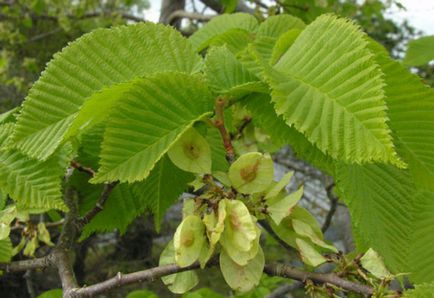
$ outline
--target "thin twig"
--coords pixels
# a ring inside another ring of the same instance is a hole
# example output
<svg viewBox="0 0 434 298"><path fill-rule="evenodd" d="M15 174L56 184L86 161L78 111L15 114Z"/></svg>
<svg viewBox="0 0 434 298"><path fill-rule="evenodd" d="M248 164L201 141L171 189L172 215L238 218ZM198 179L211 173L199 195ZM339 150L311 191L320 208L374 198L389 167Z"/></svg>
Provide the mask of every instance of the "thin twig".
<svg viewBox="0 0 434 298"><path fill-rule="evenodd" d="M72 167L76 169L81 172L83 172L93 177L95 176L95 172L92 168L88 167L86 167L77 162L78 161L72 160L70 164L71 166Z"/></svg>
<svg viewBox="0 0 434 298"><path fill-rule="evenodd" d="M230 135L228 133L225 126L224 115L224 110L226 102L225 102L224 98L220 97L216 98L215 107L216 120L214 121L214 125L219 131L223 141L224 146L226 153L226 159L227 159L229 163L233 163L235 159L235 154Z"/></svg>
<svg viewBox="0 0 434 298"><path fill-rule="evenodd" d="M292 247L285 242L277 235L269 224L266 220L259 220L259 223L273 238L274 239L284 248L289 252L291 252L291 253L295 251Z"/></svg>
<svg viewBox="0 0 434 298"><path fill-rule="evenodd" d="M282 297L286 294L293 291L300 289L304 287L304 284L300 282L296 281L290 284L286 284L276 289L267 296L265 297L268 298L278 298Z"/></svg>
<svg viewBox="0 0 434 298"><path fill-rule="evenodd" d="M329 198L330 202L330 208L326 216L324 223L321 228L322 232L324 233L329 227L332 221L332 219L337 209L338 198L334 195L333 190L335 183L332 183L326 187L327 197Z"/></svg>
<svg viewBox="0 0 434 298"><path fill-rule="evenodd" d="M271 276L277 276L289 278L303 282L310 280L316 283L323 284L329 284L337 286L345 290L361 294L367 295L373 295L374 289L368 286L346 280L341 278L333 273L326 273L306 272L290 266L286 265L278 264L272 265L266 265L264 269L265 273Z"/></svg>
<svg viewBox="0 0 434 298"><path fill-rule="evenodd" d="M7 272L5 273L14 272L20 272L35 269L43 269L55 265L55 256L52 254L50 254L44 257L26 260L17 261L9 263L0 263L0 270Z"/></svg>
<svg viewBox="0 0 434 298"><path fill-rule="evenodd" d="M103 210L105 202L106 202L113 190L119 182L111 182L113 183L106 184L105 183L104 188L94 208L92 209L81 218L78 223L79 228L81 228L92 220L97 214Z"/></svg>

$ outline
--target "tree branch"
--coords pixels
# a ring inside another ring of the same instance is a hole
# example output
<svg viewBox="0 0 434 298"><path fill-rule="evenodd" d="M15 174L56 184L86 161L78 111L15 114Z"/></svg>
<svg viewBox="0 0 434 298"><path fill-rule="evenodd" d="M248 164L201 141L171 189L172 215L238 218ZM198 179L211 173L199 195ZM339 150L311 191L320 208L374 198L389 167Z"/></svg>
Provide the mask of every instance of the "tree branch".
<svg viewBox="0 0 434 298"><path fill-rule="evenodd" d="M73 159L70 163L71 167L75 168L76 169L81 172L85 173L92 177L96 176L95 175L95 171L91 168L89 167L85 167L81 165L81 164L74 160Z"/></svg>
<svg viewBox="0 0 434 298"><path fill-rule="evenodd" d="M290 252L294 252L294 249L280 238L274 231L271 227L269 223L265 220L259 220L259 223L273 238L274 239L284 248L288 251Z"/></svg>
<svg viewBox="0 0 434 298"><path fill-rule="evenodd" d="M264 269L265 273L271 276L277 276L289 278L303 282L307 280L311 280L316 283L323 284L329 284L337 286L345 290L369 296L374 294L374 289L368 286L346 280L341 278L333 273L324 273L308 272L302 271L298 269L287 265L277 264L272 265L266 265Z"/></svg>
<svg viewBox="0 0 434 298"><path fill-rule="evenodd" d="M117 275L105 281L87 287L71 289L69 292L70 297L90 297L106 292L115 288L136 283L147 281L152 281L161 277L176 273L192 270L200 268L200 264L196 263L190 266L182 268L174 264L155 267L150 269L145 270L127 274L123 274L118 271Z"/></svg>
<svg viewBox="0 0 434 298"><path fill-rule="evenodd" d="M9 272L20 272L35 269L43 269L55 265L55 257L53 254L49 254L49 255L39 258L27 260L17 261L9 263L1 263L0 266L0 270L2 270L8 273Z"/></svg>
<svg viewBox="0 0 434 298"><path fill-rule="evenodd" d="M79 220L78 225L80 229L85 225L91 221L97 214L103 210L105 202L106 202L113 190L119 182L111 182L113 183L105 184L105 185L100 197L97 202L95 207L92 209Z"/></svg>
<svg viewBox="0 0 434 298"><path fill-rule="evenodd" d="M335 183L332 183L326 187L327 197L329 198L330 202L330 208L326 216L324 223L321 228L322 232L324 233L329 227L331 223L333 217L337 209L338 198L333 194L333 188L335 185Z"/></svg>
<svg viewBox="0 0 434 298"><path fill-rule="evenodd" d="M204 21L205 22L210 20L217 15L207 15L199 13L185 11L183 10L177 10L172 13L171 13L167 19L167 22L170 24L174 23L177 20L185 18L192 20Z"/></svg>
<svg viewBox="0 0 434 298"><path fill-rule="evenodd" d="M220 0L200 0L202 3L212 9L218 13L222 13L224 10L224 8ZM235 11L239 12L243 12L253 14L255 13L255 10L247 6L243 0L239 0L237 5L235 9Z"/></svg>

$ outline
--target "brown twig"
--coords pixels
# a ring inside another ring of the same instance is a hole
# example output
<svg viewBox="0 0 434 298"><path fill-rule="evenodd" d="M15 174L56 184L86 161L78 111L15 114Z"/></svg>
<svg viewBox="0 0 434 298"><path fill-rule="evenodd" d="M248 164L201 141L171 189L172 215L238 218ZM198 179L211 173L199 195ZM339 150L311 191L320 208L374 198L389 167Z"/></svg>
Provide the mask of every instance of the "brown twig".
<svg viewBox="0 0 434 298"><path fill-rule="evenodd" d="M324 233L329 227L332 221L332 219L337 209L338 198L334 195L333 190L335 183L331 183L326 187L327 197L329 198L330 202L330 208L326 216L324 223L321 228L322 232Z"/></svg>
<svg viewBox="0 0 434 298"><path fill-rule="evenodd" d="M271 276L277 276L289 278L303 282L311 279L314 283L335 285L344 290L353 292L361 294L368 296L373 295L374 289L368 286L346 280L341 278L333 273L326 273L306 272L290 266L286 265L278 264L272 265L266 265L264 269L265 273Z"/></svg>
<svg viewBox="0 0 434 298"><path fill-rule="evenodd" d="M266 220L259 220L259 224L266 230L269 235L273 237L279 244L289 252L291 252L291 253L295 251L292 247L282 240L274 231L270 225Z"/></svg>
<svg viewBox="0 0 434 298"><path fill-rule="evenodd" d="M16 262L6 263L0 263L0 270L2 270L8 273L9 272L20 272L35 269L42 269L53 266L55 263L55 256L52 254L50 254L44 257L27 260L15 261Z"/></svg>
<svg viewBox="0 0 434 298"><path fill-rule="evenodd" d="M225 126L224 117L224 110L226 102L224 98L220 97L216 98L215 107L216 120L214 121L214 125L219 131L223 141L224 146L226 153L226 159L227 159L229 163L233 163L235 159L235 154L230 135L228 133Z"/></svg>
<svg viewBox="0 0 434 298"><path fill-rule="evenodd" d="M92 168L88 167L85 167L81 165L81 164L74 160L73 159L70 163L71 167L72 167L76 169L81 172L85 173L93 177L95 176L95 172Z"/></svg>
<svg viewBox="0 0 434 298"><path fill-rule="evenodd" d="M78 223L79 228L81 228L92 220L97 214L103 210L105 202L106 202L113 190L119 182L111 182L113 183L106 184L105 183L104 188L94 208L92 209L81 218Z"/></svg>

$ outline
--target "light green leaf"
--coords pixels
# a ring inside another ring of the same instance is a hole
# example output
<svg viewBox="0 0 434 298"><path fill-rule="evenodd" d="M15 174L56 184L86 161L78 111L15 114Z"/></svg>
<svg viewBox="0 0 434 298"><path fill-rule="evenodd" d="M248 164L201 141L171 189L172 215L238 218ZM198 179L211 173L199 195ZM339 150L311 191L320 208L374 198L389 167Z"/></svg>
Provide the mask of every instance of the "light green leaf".
<svg viewBox="0 0 434 298"><path fill-rule="evenodd" d="M257 34L258 37L262 36L266 36L271 37L276 39L289 30L294 29L304 29L305 25L303 21L296 17L287 14L278 15L269 17L258 27Z"/></svg>
<svg viewBox="0 0 434 298"><path fill-rule="evenodd" d="M323 248L327 249L336 253L338 252L336 248L332 245L327 244L323 240L323 236L322 234L318 235L313 229L310 225L303 221L294 218L293 220L292 218L292 225L294 229L294 230L298 235L303 236L307 238L315 244Z"/></svg>
<svg viewBox="0 0 434 298"><path fill-rule="evenodd" d="M387 98L388 112L390 119L389 125L394 132L394 136L398 152L404 159L408 163L408 167L417 185L434 190L434 109L434 93L433 89L422 83L420 77L410 73L407 69L398 62L395 61L375 48L377 54L375 58L382 68L385 75L385 90Z"/></svg>
<svg viewBox="0 0 434 298"><path fill-rule="evenodd" d="M226 211L225 223L224 230L220 237L220 242L224 249L233 260L240 265L246 265L248 261L256 255L257 246L260 232L256 226L256 223L254 219L250 214L244 203L238 200L229 200L225 199Z"/></svg>
<svg viewBox="0 0 434 298"><path fill-rule="evenodd" d="M289 183L293 176L294 172L292 171L290 171L283 176L280 181L272 185L267 191L265 197L265 199L271 198L277 196L281 191L285 189L285 188Z"/></svg>
<svg viewBox="0 0 434 298"><path fill-rule="evenodd" d="M248 93L265 91L267 90L263 83L259 81L259 79L244 67L232 53L225 47L212 47L209 51L206 57L205 64L205 72L208 83L217 93L236 96L242 96Z"/></svg>
<svg viewBox="0 0 434 298"><path fill-rule="evenodd" d="M389 272L385 266L381 257L377 252L370 248L363 256L360 260L362 266L376 277L382 279L380 278L384 278L391 277L391 273Z"/></svg>
<svg viewBox="0 0 434 298"><path fill-rule="evenodd" d="M71 146L66 146L63 148L59 148L52 157L43 162L29 158L16 150L12 150L0 152L0 187L10 195L21 207L26 208L42 209L46 210L53 209L68 210L63 201L63 197L61 189L62 179L71 158ZM13 125L10 123L0 126L0 144L4 141L6 136L12 131Z"/></svg>
<svg viewBox="0 0 434 298"><path fill-rule="evenodd" d="M54 289L52 290L46 291L42 293L42 294L37 297L39 298L62 298L63 293L62 289Z"/></svg>
<svg viewBox="0 0 434 298"><path fill-rule="evenodd" d="M161 278L164 284L168 286L169 290L176 294L182 294L190 290L196 286L199 281L196 272L192 271L186 271L180 273L172 274ZM173 241L170 241L166 247L163 251L160 256L159 264L160 266L164 265L175 264L175 251Z"/></svg>
<svg viewBox="0 0 434 298"><path fill-rule="evenodd" d="M211 173L212 160L211 157L211 150L209 145L205 138L195 129L192 127L184 132L168 151L168 155L171 160L176 166L185 171L194 173L205 174Z"/></svg>
<svg viewBox="0 0 434 298"><path fill-rule="evenodd" d="M125 297L128 298L158 298L158 297L154 292L147 290L138 290L127 293L129 294Z"/></svg>
<svg viewBox="0 0 434 298"><path fill-rule="evenodd" d="M228 168L229 168L229 164L226 159L226 151L224 147L221 135L217 128L213 127L209 127L205 137L207 141L211 148L212 160L212 169L213 173L218 171L223 172L227 172Z"/></svg>
<svg viewBox="0 0 434 298"><path fill-rule="evenodd" d="M15 122L15 114L19 111L19 107L17 107L15 108L10 110L4 113L0 114L0 124L2 124L10 122Z"/></svg>
<svg viewBox="0 0 434 298"><path fill-rule="evenodd" d="M9 238L1 240L0 241L0 262L5 263L9 262L11 261L12 253L12 244Z"/></svg>
<svg viewBox="0 0 434 298"><path fill-rule="evenodd" d="M38 242L38 238L35 236L28 240L28 241L23 251L23 255L30 257L34 257L34 255L36 250L39 246Z"/></svg>
<svg viewBox="0 0 434 298"><path fill-rule="evenodd" d="M221 200L218 205L217 214L213 210L208 214L204 214L203 221L206 227L206 232L208 236L209 241L212 246L216 245L220 238L224 230L225 226L225 221L227 213L226 210L226 200Z"/></svg>
<svg viewBox="0 0 434 298"><path fill-rule="evenodd" d="M186 267L192 264L197 261L200 255L206 240L205 235L205 226L202 221L200 217L195 215L189 215L184 219L178 227L175 233L173 238L175 253L175 260L177 264L181 267Z"/></svg>
<svg viewBox="0 0 434 298"><path fill-rule="evenodd" d="M410 237L412 233L411 227L413 198L415 194L415 188L409 173L391 166L374 164L364 166L350 165L341 165L337 167L337 184L341 193L341 197L347 205L351 215L353 228L360 237L356 237L358 249L363 251L371 247L383 257L387 268L393 273L408 272L409 250Z"/></svg>
<svg viewBox="0 0 434 298"><path fill-rule="evenodd" d="M38 239L43 242L49 246L54 246L54 243L52 243L50 234L45 225L43 222L39 222L37 226L38 232Z"/></svg>
<svg viewBox="0 0 434 298"><path fill-rule="evenodd" d="M263 269L265 264L265 260L263 252L260 246L255 257L248 262L245 266L241 266L235 262L225 251L222 251L220 255L220 268L224 278L228 285L233 289L239 292L243 293L248 291L252 289L259 284L260 279L262 275Z"/></svg>
<svg viewBox="0 0 434 298"><path fill-rule="evenodd" d="M229 178L233 187L242 193L251 194L264 191L271 183L273 178L274 172L273 163L270 157L257 152L250 152L239 157L231 166L229 170Z"/></svg>
<svg viewBox="0 0 434 298"><path fill-rule="evenodd" d="M300 200L302 198L304 189L301 186L298 190L288 195L286 192L278 195L275 197L269 198L267 201L268 208L267 209L272 220L278 225L279 225L282 220L286 217L290 215L292 210Z"/></svg>
<svg viewBox="0 0 434 298"><path fill-rule="evenodd" d="M208 115L212 109L213 101L210 93L200 77L177 73L161 73L137 83L134 89L124 95L124 98L110 118L106 128L102 147L100 167L98 172L91 182L98 183L109 181L133 182L145 179L156 163L162 157L184 132L192 126L194 122Z"/></svg>
<svg viewBox="0 0 434 298"><path fill-rule="evenodd" d="M428 63L434 59L434 35L429 36L425 36L414 40L409 41L408 47L404 61L404 64L411 66L421 66Z"/></svg>
<svg viewBox="0 0 434 298"><path fill-rule="evenodd" d="M298 29L291 29L285 33L281 36L279 38L276 42L272 50L271 56L269 61L271 65L273 65L277 63L280 59L288 50L292 45L300 34L302 30Z"/></svg>
<svg viewBox="0 0 434 298"><path fill-rule="evenodd" d="M422 284L416 284L414 289L406 290L404 293L403 298L434 298L434 283L426 283Z"/></svg>
<svg viewBox="0 0 434 298"><path fill-rule="evenodd" d="M286 53L281 58L273 70L267 69L266 74L272 89L272 97L277 113L283 116L288 125L293 126L302 133L323 152L343 161L361 163L375 161L389 162L399 166L404 166L395 153L387 121L385 100L383 89L382 73L368 49L363 33L354 25L346 20L337 18L331 15L323 15L306 27Z"/></svg>
<svg viewBox="0 0 434 298"><path fill-rule="evenodd" d="M61 52L55 55L53 60L49 63L41 78L35 83L25 101L12 139L14 146L29 155L41 159L47 159L64 140L72 126L79 127L89 119L83 119L79 116L81 108L85 102L94 96L98 98L96 105L98 109L85 109L94 113L93 117L97 118L105 114L116 100L106 96L99 97L97 93L102 92L106 95L111 93L108 88L113 87L115 97L119 96L118 84L123 84L146 75L163 71L177 71L190 73L198 70L201 59L195 54L187 40L182 37L180 33L171 28L147 22L128 26L121 26L108 29L99 29L85 35L72 43ZM78 122L74 124L76 117Z"/></svg>
<svg viewBox="0 0 434 298"><path fill-rule="evenodd" d="M292 127L288 127L282 117L277 115L270 100L269 95L263 94L252 94L240 103L251 112L254 124L262 129L271 136L271 140L276 143L277 146L281 147L288 144L294 149L298 157L306 160L328 173L333 173L334 169L334 162L332 158L320 151L317 147L307 140L305 136Z"/></svg>
<svg viewBox="0 0 434 298"><path fill-rule="evenodd" d="M416 283L429 282L434 282L434 256L432 252L434 245L434 192L422 191L415 195L413 190L412 214L403 224L408 224L411 228L409 238L408 247L409 257L408 266L401 272L410 272L408 278ZM401 248L395 245L395 250L396 250ZM394 206L389 206L389 208L399 208ZM411 200L411 196L405 199ZM391 223L383 223L387 225Z"/></svg>
<svg viewBox="0 0 434 298"><path fill-rule="evenodd" d="M257 20L252 15L245 13L236 13L234 14L225 14L214 18L193 34L189 39L195 50L199 52L209 46L211 40L217 36L224 34L228 31L232 29L241 29L246 31L251 32L255 31L258 25Z"/></svg>
<svg viewBox="0 0 434 298"><path fill-rule="evenodd" d="M325 262L326 262L326 259L311 245L306 241L302 239L298 238L294 239L299 250L302 258L305 263L311 266L316 267Z"/></svg>

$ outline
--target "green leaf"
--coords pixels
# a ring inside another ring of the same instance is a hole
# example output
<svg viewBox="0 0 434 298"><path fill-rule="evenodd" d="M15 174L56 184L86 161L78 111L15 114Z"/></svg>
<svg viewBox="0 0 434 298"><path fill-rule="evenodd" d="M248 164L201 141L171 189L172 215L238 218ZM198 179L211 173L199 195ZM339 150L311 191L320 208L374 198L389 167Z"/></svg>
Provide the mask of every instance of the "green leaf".
<svg viewBox="0 0 434 298"><path fill-rule="evenodd" d="M420 66L424 65L428 63L434 59L434 35L429 36L425 36L414 40L409 41L408 47L404 61L404 64L411 66Z"/></svg>
<svg viewBox="0 0 434 298"><path fill-rule="evenodd" d="M231 13L236 9L238 2L238 0L221 0L221 1L224 6L224 13Z"/></svg>
<svg viewBox="0 0 434 298"><path fill-rule="evenodd" d="M182 294L190 290L196 286L199 281L196 272L192 271L186 271L180 273L172 274L161 278L164 284L168 286L169 290L176 294ZM166 247L163 251L160 256L159 264L160 266L164 265L175 264L175 251L173 241L170 241Z"/></svg>
<svg viewBox="0 0 434 298"><path fill-rule="evenodd" d="M211 148L212 162L212 172L219 172L217 171L225 172L229 169L229 164L226 159L226 151L224 147L221 135L217 128L213 127L209 127L207 130L207 133L205 137L207 141Z"/></svg>
<svg viewBox="0 0 434 298"><path fill-rule="evenodd" d="M156 163L162 157L184 132L192 126L194 122L201 119L210 113L213 103L212 97L201 77L178 73L161 73L137 83L131 91L125 94L123 99L114 112L107 125L102 146L101 159L99 171L91 181L97 183L108 181L134 182L145 179Z"/></svg>
<svg viewBox="0 0 434 298"><path fill-rule="evenodd" d="M38 298L62 298L63 293L62 289L51 289L53 290L46 291L39 295Z"/></svg>
<svg viewBox="0 0 434 298"><path fill-rule="evenodd" d="M177 141L173 144L168 152L168 156L175 165L184 171L201 174L207 174L211 173L212 160L211 155L211 150L209 145L205 138L195 129L192 127L181 135Z"/></svg>
<svg viewBox="0 0 434 298"><path fill-rule="evenodd" d="M406 290L404 293L403 297L406 298L434 298L434 283L425 283L423 284L416 284L414 289Z"/></svg>
<svg viewBox="0 0 434 298"><path fill-rule="evenodd" d="M115 187L104 205L104 209L95 216L83 229L80 240L83 240L95 232L111 232L118 229L121 234L126 232L128 225L139 215L143 213L146 207L145 203L135 196L132 190L132 187L127 184L120 184ZM88 207L85 212L94 207L102 192L102 187L96 187L92 185L88 185L87 188L82 184L78 189L86 202L85 203Z"/></svg>
<svg viewBox="0 0 434 298"><path fill-rule="evenodd" d="M4 113L0 114L0 124L11 122L15 122L15 114L19 111L19 107L14 108Z"/></svg>
<svg viewBox="0 0 434 298"><path fill-rule="evenodd" d="M9 262L11 261L12 253L12 244L9 238L1 240L0 241L0 262L5 263Z"/></svg>
<svg viewBox="0 0 434 298"><path fill-rule="evenodd" d="M230 166L229 173L229 178L233 187L242 193L251 194L264 191L269 186L273 179L274 172L273 163L270 157L257 152L250 152L241 156Z"/></svg>
<svg viewBox="0 0 434 298"><path fill-rule="evenodd" d="M199 52L209 46L211 40L217 36L224 34L228 31L232 29L242 29L251 32L255 31L258 25L257 20L252 15L245 13L236 13L234 14L226 14L218 16L214 18L193 34L189 39L195 50Z"/></svg>
<svg viewBox="0 0 434 298"><path fill-rule="evenodd" d="M246 265L248 261L252 259L257 253L260 231L256 226L256 223L254 219L250 214L244 203L238 200L231 200L224 199L226 210L225 225L224 230L220 237L220 242L227 254L238 264L242 266Z"/></svg>
<svg viewBox="0 0 434 298"><path fill-rule="evenodd" d="M202 221L200 217L196 215L189 215L184 219L178 227L174 235L173 241L174 245L175 253L175 260L177 264L181 267L186 267L192 264L197 261L200 255L206 240L205 235L205 226Z"/></svg>
<svg viewBox="0 0 434 298"><path fill-rule="evenodd" d="M290 214L292 210L303 196L303 187L300 187L298 190L288 195L286 192L280 194L272 198L269 198L267 201L268 208L267 209L272 220L278 225L279 225L282 220Z"/></svg>
<svg viewBox="0 0 434 298"><path fill-rule="evenodd" d="M322 233L316 233L312 227L307 223L301 219L292 218L292 225L294 229L294 230L298 235L303 236L307 238L313 243L321 247L334 252L336 253L338 252L336 248L332 245L330 245L324 242Z"/></svg>
<svg viewBox="0 0 434 298"><path fill-rule="evenodd" d="M259 81L259 79L244 67L238 60L235 55L230 52L225 46L221 47L214 47L209 50L205 60L205 72L207 80L212 89L221 94L240 96L253 92L259 92L263 91L266 92L267 90L263 83Z"/></svg>
<svg viewBox="0 0 434 298"><path fill-rule="evenodd" d="M292 29L302 29L306 28L304 22L300 19L296 17L287 14L278 15L269 17L258 27L257 33L257 37L265 36L274 38L276 39L286 32Z"/></svg>
<svg viewBox="0 0 434 298"><path fill-rule="evenodd" d="M432 252L434 245L434 192L421 191L416 196L413 191L412 195L414 199L412 205L412 217L408 218L406 222L411 228L408 245L409 257L408 267L402 272L410 272L409 279L416 283L429 282L434 282L434 256ZM395 249L401 249L397 245ZM411 197L406 198L411 200Z"/></svg>
<svg viewBox="0 0 434 298"><path fill-rule="evenodd" d="M143 206L150 209L154 215L154 220L157 232L159 231L163 217L167 210L179 197L187 188L187 183L193 180L194 176L181 170L172 163L169 158L163 157L151 172L148 178L142 182L138 182L133 185L133 191L136 196L140 198L140 202L142 202ZM166 186L170 184L170 188Z"/></svg>
<svg viewBox="0 0 434 298"><path fill-rule="evenodd" d="M220 255L220 268L224 278L228 285L233 289L239 292L243 293L249 291L259 284L260 279L262 275L263 269L265 264L265 260L263 252L260 246L255 257L251 260L244 266L241 266L235 262L225 251L222 251Z"/></svg>
<svg viewBox="0 0 434 298"><path fill-rule="evenodd" d="M294 239L299 250L303 261L307 264L311 266L316 267L325 262L326 262L326 259L308 242L302 239L298 238Z"/></svg>
<svg viewBox="0 0 434 298"><path fill-rule="evenodd" d="M331 15L325 15L318 18L305 29L275 66L274 70L268 69L266 74L272 89L272 97L277 113L283 117L288 125L293 126L302 133L323 152L343 161L361 163L375 161L389 162L399 166L404 166L395 153L389 129L387 125L386 106L384 100L382 74L368 49L363 33L354 25L346 20L337 18Z"/></svg>
<svg viewBox="0 0 434 298"><path fill-rule="evenodd" d="M106 95L112 92L107 89L113 86L118 96L118 84L126 83L143 76L162 71L177 71L189 73L196 71L200 63L200 57L194 53L187 40L183 38L179 32L171 28L147 22L128 26L121 26L108 29L99 29L85 35L72 43L54 57L40 78L32 87L24 103L13 137L14 146L32 157L43 159L48 158L64 140L76 118L86 121L79 116L81 108L85 102L95 96L99 98L96 105L98 109L91 110L96 115L104 115L115 101L105 96L98 97L98 93L102 91Z"/></svg>
<svg viewBox="0 0 434 298"><path fill-rule="evenodd" d="M377 50L376 59L381 66L385 75L385 90L387 98L388 112L390 119L389 125L394 132L394 136L398 152L408 164L408 167L417 185L434 190L434 109L434 91L428 86L423 84L418 76L412 74L403 66Z"/></svg>
<svg viewBox="0 0 434 298"><path fill-rule="evenodd" d="M265 197L265 199L271 198L277 196L281 191L285 189L285 188L290 182L295 172L291 171L287 173L276 183L272 185L267 191Z"/></svg>
<svg viewBox="0 0 434 298"><path fill-rule="evenodd" d="M360 260L362 266L376 277L382 279L380 278L384 278L391 277L391 273L389 272L385 266L381 257L377 252L370 248L363 256Z"/></svg>
<svg viewBox="0 0 434 298"><path fill-rule="evenodd" d="M48 210L53 209L67 210L65 203L64 205L61 185L63 176L65 174L67 166L71 158L71 146L66 146L63 148L59 148L54 155L45 161L40 161L29 158L16 150L12 150L0 152L0 187L12 197L22 207ZM0 143L4 142L6 136L9 135L13 128L11 122L0 126Z"/></svg>
<svg viewBox="0 0 434 298"><path fill-rule="evenodd" d="M351 215L353 228L360 237L356 237L358 249L365 250L370 247L379 253L384 259L387 268L393 273L408 272L409 250L410 236L412 232L411 226L413 198L415 194L415 188L412 182L412 178L407 171L400 170L391 166L374 164L365 166L351 165L341 165L337 167L337 184L342 198L347 205Z"/></svg>
<svg viewBox="0 0 434 298"><path fill-rule="evenodd" d="M280 59L288 50L292 45L300 34L302 30L298 29L291 29L282 35L276 42L272 50L272 52L270 58L270 64L273 65L277 63Z"/></svg>
<svg viewBox="0 0 434 298"><path fill-rule="evenodd" d="M250 32L243 29L233 28L211 38L209 42L207 42L207 47L218 46L226 46L231 53L236 54L240 52L245 49L248 44L254 41L254 35Z"/></svg>
<svg viewBox="0 0 434 298"><path fill-rule="evenodd" d="M262 129L271 136L271 140L276 143L277 146L282 146L290 144L299 158L304 159L328 173L333 173L334 169L334 162L332 158L322 152L314 145L307 140L304 135L286 124L281 116L277 116L270 100L269 94L252 94L240 103L243 105L251 112L254 124Z"/></svg>

